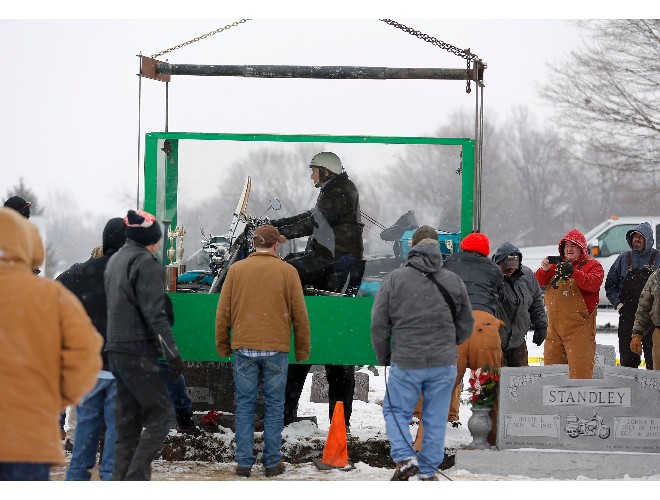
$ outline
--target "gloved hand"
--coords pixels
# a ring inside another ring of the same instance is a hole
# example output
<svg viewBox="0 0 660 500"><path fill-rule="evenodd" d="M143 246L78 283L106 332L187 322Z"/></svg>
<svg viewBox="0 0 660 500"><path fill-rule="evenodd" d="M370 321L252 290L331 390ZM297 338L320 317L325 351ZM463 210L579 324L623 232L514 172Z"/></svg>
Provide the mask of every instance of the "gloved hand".
<svg viewBox="0 0 660 500"><path fill-rule="evenodd" d="M639 355L643 354L642 353L642 335L638 333L633 332L630 344L630 347L631 351Z"/></svg>
<svg viewBox="0 0 660 500"><path fill-rule="evenodd" d="M170 368L170 373L168 378L168 382L172 383L182 374L185 367L183 362L180 356L176 356L176 357L168 360Z"/></svg>
<svg viewBox="0 0 660 500"><path fill-rule="evenodd" d="M544 341L547 335L547 329L536 329L534 332L532 341L535 345L540 346Z"/></svg>
<svg viewBox="0 0 660 500"><path fill-rule="evenodd" d="M568 278L569 277L573 274L573 267L571 263L567 261L565 261L558 265L559 268L560 266L560 271L563 276Z"/></svg>

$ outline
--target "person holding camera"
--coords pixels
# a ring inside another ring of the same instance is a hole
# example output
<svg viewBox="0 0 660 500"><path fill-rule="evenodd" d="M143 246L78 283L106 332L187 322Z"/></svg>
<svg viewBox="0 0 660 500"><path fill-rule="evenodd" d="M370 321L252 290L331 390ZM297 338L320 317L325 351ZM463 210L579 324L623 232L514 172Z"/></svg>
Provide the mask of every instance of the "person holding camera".
<svg viewBox="0 0 660 500"><path fill-rule="evenodd" d="M515 367L528 366L528 353L526 341L526 335L530 328L534 330L532 342L540 347L547 336L548 319L543 302L543 294L532 270L522 264L522 254L518 248L508 241L498 247L492 258L501 270L504 276L503 285L503 299L502 304L505 315L504 319L508 326L499 330L502 347L502 366Z"/></svg>
<svg viewBox="0 0 660 500"><path fill-rule="evenodd" d="M592 378L595 357L596 341L596 317L599 298L599 291L604 278L603 266L596 260L589 257L585 237L579 230L573 228L559 241L559 263L553 263L549 257L544 258L535 274L540 286L545 288L545 303L548 315L548 332L544 347L544 365L568 364L570 378Z"/></svg>

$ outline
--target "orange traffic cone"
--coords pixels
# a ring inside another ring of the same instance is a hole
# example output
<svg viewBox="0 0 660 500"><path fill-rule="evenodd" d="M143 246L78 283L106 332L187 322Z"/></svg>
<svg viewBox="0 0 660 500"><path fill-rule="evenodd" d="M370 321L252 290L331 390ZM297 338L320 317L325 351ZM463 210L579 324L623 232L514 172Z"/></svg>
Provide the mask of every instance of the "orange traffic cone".
<svg viewBox="0 0 660 500"><path fill-rule="evenodd" d="M343 402L337 401L335 405L328 435L321 460L315 459L314 461L318 467L323 469L334 468L346 468L349 464L348 458L346 430L344 416L344 409Z"/></svg>
<svg viewBox="0 0 660 500"><path fill-rule="evenodd" d="M344 407L342 401L336 402L326 443L322 459L323 464L334 467L345 467L348 463L347 441L344 414Z"/></svg>

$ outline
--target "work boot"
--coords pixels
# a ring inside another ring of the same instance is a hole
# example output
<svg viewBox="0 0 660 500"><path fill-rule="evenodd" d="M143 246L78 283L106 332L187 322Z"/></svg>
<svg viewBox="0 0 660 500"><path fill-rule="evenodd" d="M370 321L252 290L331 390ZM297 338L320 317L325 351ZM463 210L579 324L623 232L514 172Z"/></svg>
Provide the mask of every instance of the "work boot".
<svg viewBox="0 0 660 500"><path fill-rule="evenodd" d="M251 471L251 467L236 466L235 473L237 476L246 477L250 477Z"/></svg>
<svg viewBox="0 0 660 500"><path fill-rule="evenodd" d="M408 481L409 478L413 476L418 472L419 468L416 458L412 458L406 459L399 462L396 465L395 471L390 481Z"/></svg>
<svg viewBox="0 0 660 500"><path fill-rule="evenodd" d="M197 435L202 434L200 430L195 424L193 418L193 414L192 410L176 410L176 419L177 423L176 428L177 432L182 433L193 435Z"/></svg>
<svg viewBox="0 0 660 500"><path fill-rule="evenodd" d="M266 467L265 469L265 473L267 477L272 477L277 476L281 474L285 471L286 467L284 462L281 459L276 466L272 467Z"/></svg>

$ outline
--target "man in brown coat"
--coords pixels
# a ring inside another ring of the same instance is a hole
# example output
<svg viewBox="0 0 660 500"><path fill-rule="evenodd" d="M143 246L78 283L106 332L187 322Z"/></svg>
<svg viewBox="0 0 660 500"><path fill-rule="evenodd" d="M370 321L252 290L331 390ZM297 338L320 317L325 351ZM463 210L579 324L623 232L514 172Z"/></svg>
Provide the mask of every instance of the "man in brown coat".
<svg viewBox="0 0 660 500"><path fill-rule="evenodd" d="M60 283L35 276L32 271L44 261L44 248L36 227L17 212L9 208L0 208L0 339L0 413L2 420L0 427L0 480L48 480L51 464L65 464L59 426L59 414L69 405L74 405L95 385L98 372L102 365L101 355L102 339L92 324L79 300Z"/></svg>
<svg viewBox="0 0 660 500"><path fill-rule="evenodd" d="M276 252L278 245L286 240L274 226L265 225L257 228L253 236L255 252L230 267L221 293L216 315L216 346L220 357L229 357L234 349L235 414L237 475L248 477L256 460L253 453L254 417L260 373L263 379L264 419L264 448L262 461L267 477L279 475L286 470L281 453L285 394L291 338L291 325L293 325L295 358L299 362L310 358L310 328L299 275L293 266L281 260Z"/></svg>

